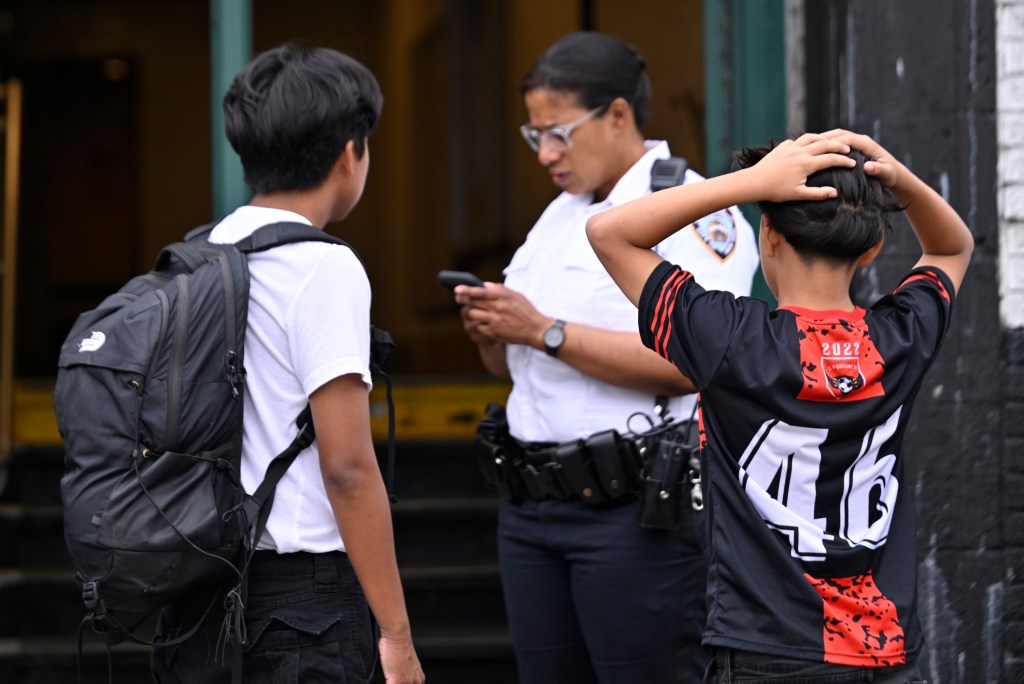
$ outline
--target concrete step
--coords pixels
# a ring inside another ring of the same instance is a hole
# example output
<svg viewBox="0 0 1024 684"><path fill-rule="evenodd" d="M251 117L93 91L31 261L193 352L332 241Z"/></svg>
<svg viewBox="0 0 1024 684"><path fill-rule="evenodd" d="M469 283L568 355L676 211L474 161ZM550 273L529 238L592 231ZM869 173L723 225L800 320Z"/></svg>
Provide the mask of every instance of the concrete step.
<svg viewBox="0 0 1024 684"><path fill-rule="evenodd" d="M133 644L120 644L110 650L109 661L107 648L90 633L83 637L81 655L75 638L38 637L32 638L0 638L0 682L12 684L106 684L110 681L121 683L142 684L152 682L149 664L149 648Z"/></svg>
<svg viewBox="0 0 1024 684"><path fill-rule="evenodd" d="M66 549L63 533L62 508L58 505L39 504L31 505L9 503L0 505L0 568L29 568L70 566L71 561Z"/></svg>
<svg viewBox="0 0 1024 684"><path fill-rule="evenodd" d="M488 488L477 464L480 447L472 440L462 439L458 440L433 440L399 441L396 446L394 481L395 491L400 503L406 498L416 499L494 497L494 491ZM386 443L376 442L376 449L382 470L386 474Z"/></svg>
<svg viewBox="0 0 1024 684"><path fill-rule="evenodd" d="M480 497L432 498L401 499L392 509L396 551L400 565L413 565L426 563L434 560L447 563L497 558L496 530L498 498L486 496Z"/></svg>
<svg viewBox="0 0 1024 684"><path fill-rule="evenodd" d="M418 567L401 567L400 571L410 620L415 629L423 629L431 633L458 633L468 628L490 632L505 632L507 621L499 571L496 563L463 563L456 565L434 565Z"/></svg>
<svg viewBox="0 0 1024 684"><path fill-rule="evenodd" d="M396 548L400 564L424 562L434 558L455 561L496 557L496 522L498 498L486 497L410 498L400 500L392 509ZM9 567L29 568L70 566L71 562L65 546L63 527L63 509L57 504L40 504L0 503L0 568Z"/></svg>
<svg viewBox="0 0 1024 684"><path fill-rule="evenodd" d="M81 599L81 591L74 579L70 569L21 568L11 569L0 569L0 602L5 608L0 614L0 638L21 638L51 636L64 638L76 634L85 612Z"/></svg>
<svg viewBox="0 0 1024 684"><path fill-rule="evenodd" d="M464 562L399 567L410 617L413 624L436 633L445 630L457 631L468 626L496 631L504 629L506 619L499 572L497 564L486 562L469 563ZM51 636L67 637L76 634L86 611L81 599L81 591L69 569L0 569L0 603L9 609L0 612L0 638L21 638Z"/></svg>
<svg viewBox="0 0 1024 684"><path fill-rule="evenodd" d="M64 472L63 451L62 447L22 447L13 450L10 459L0 462L0 503L12 503L50 505L60 505L60 480Z"/></svg>
<svg viewBox="0 0 1024 684"><path fill-rule="evenodd" d="M83 639L80 657L76 639L34 638L0 639L0 682L7 684L107 684L110 671L118 684L144 684L152 681L149 666L150 648L124 642L115 646L108 653L104 645L88 633ZM416 635L416 647L429 681L445 684L516 684L517 679L511 643L505 634L468 629L460 633L433 634L426 632ZM76 674L80 663L81 678ZM380 676L374 682L384 682Z"/></svg>
<svg viewBox="0 0 1024 684"><path fill-rule="evenodd" d="M428 675L433 682L511 684L516 682L514 655L507 631L496 550L497 497L485 485L477 468L474 444L468 440L399 442L395 478L399 501L392 509L399 564L418 650ZM20 449L13 460L0 465L0 606L0 682L4 684L51 684L107 682L109 668L105 646L87 628L82 643L82 679L77 676L79 626L85 612L64 543L58 482L63 472L63 453L59 447ZM124 642L113 648L112 666L115 682L149 682L148 648ZM377 444L378 453L384 461L384 444ZM144 624L143 635L152 633Z"/></svg>

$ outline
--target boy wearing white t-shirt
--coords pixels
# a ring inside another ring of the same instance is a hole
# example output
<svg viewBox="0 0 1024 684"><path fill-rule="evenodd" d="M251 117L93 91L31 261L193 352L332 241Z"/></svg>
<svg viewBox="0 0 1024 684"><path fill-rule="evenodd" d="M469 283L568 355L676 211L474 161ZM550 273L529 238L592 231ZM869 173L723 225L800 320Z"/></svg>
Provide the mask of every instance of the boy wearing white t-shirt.
<svg viewBox="0 0 1024 684"><path fill-rule="evenodd" d="M268 464L296 435L295 419L309 403L316 435L314 444L299 454L277 486L273 506L249 571L245 620L248 637L241 663L244 682L327 681L370 681L375 662L371 613L380 627L379 654L387 683L420 684L425 680L414 647L396 563L388 499L373 448L367 395L370 388L370 285L360 261L348 246L318 242L297 242L250 255L250 297L246 341L246 382L242 468L242 483L250 494L262 480ZM227 136L241 159L253 199L220 222L209 235L212 242L233 243L274 222L300 222L319 228L345 218L361 197L369 168L368 138L380 114L382 98L376 79L361 63L336 50L285 45L260 54L236 77L223 101ZM205 627L183 643L154 649L154 674L159 682L230 682L231 669L217 653L222 616L210 614ZM172 641L196 623L195 606L179 605L161 615L157 640Z"/></svg>

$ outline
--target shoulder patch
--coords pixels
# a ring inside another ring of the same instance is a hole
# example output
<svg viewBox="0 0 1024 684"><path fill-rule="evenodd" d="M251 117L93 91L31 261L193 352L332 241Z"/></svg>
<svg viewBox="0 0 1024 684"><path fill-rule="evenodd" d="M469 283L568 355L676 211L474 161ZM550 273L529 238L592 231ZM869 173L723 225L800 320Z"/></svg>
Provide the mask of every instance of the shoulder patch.
<svg viewBox="0 0 1024 684"><path fill-rule="evenodd" d="M711 251L723 260L727 259L734 251L736 244L737 233L734 219L727 210L723 210L697 220L693 225L697 235Z"/></svg>

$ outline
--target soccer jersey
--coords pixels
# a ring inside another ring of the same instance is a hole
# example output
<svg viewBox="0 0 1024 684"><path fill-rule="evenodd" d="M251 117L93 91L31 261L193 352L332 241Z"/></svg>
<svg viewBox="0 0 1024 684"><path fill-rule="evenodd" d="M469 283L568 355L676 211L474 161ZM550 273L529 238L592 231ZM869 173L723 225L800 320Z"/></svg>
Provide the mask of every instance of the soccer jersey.
<svg viewBox="0 0 1024 684"><path fill-rule="evenodd" d="M913 401L947 329L954 294L948 276L934 268L915 269L895 289L867 310L815 311L793 308L770 309L764 302L702 288L689 272L663 261L646 282L638 311L643 342L672 362L699 387L703 472L710 550L706 645L854 666L888 666L912 661L922 641L916 610L916 563L914 511L904 470L902 442Z"/></svg>

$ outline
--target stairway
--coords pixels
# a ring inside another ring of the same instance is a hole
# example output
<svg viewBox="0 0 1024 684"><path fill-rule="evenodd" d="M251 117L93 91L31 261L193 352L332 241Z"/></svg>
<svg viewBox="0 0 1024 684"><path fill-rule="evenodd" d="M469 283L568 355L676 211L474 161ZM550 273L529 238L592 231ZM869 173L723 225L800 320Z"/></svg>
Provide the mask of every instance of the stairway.
<svg viewBox="0 0 1024 684"><path fill-rule="evenodd" d="M431 684L512 684L517 681L511 646L507 633L496 555L495 527L497 499L484 485L475 463L472 442L466 439L398 441L394 487L399 500L393 509L397 553L417 649ZM82 644L82 677L76 676L78 626L84 612L64 544L59 489L63 455L58 447L36 447L17 449L8 463L0 463L0 607L0 684L97 684L108 681L107 654L99 639L86 629ZM150 683L147 648L123 642L111 649L114 684Z"/></svg>

